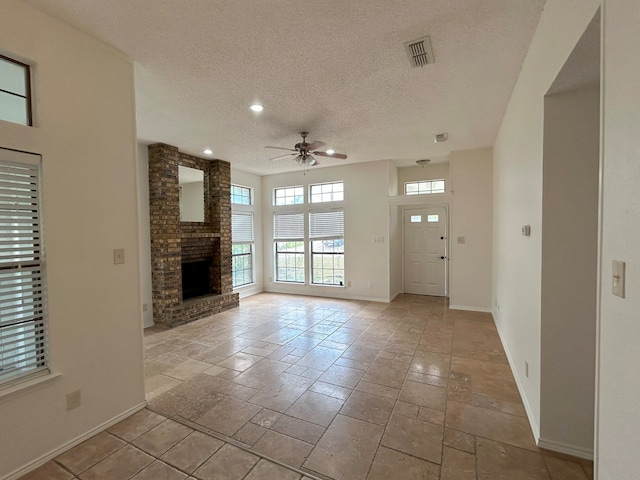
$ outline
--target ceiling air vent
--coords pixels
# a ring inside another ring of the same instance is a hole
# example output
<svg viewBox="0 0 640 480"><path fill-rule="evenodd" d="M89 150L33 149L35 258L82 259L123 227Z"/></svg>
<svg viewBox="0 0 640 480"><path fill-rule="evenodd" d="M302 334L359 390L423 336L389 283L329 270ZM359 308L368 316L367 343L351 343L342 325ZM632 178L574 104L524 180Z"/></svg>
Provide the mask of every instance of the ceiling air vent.
<svg viewBox="0 0 640 480"><path fill-rule="evenodd" d="M412 67L424 67L425 65L432 64L435 62L431 43L429 35L416 40L404 43L405 49Z"/></svg>
<svg viewBox="0 0 640 480"><path fill-rule="evenodd" d="M442 133L436 134L435 133L434 138L435 143L440 143L448 141L448 133L446 132Z"/></svg>

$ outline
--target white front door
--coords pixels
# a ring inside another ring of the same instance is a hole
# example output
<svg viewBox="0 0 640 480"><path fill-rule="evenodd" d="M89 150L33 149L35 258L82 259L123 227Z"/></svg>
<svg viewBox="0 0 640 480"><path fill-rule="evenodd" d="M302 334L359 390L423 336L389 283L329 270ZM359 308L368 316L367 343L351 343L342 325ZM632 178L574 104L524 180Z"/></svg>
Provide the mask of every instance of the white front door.
<svg viewBox="0 0 640 480"><path fill-rule="evenodd" d="M438 296L446 296L446 264L447 222L446 211L445 207L434 207L430 208L404 210L404 293Z"/></svg>

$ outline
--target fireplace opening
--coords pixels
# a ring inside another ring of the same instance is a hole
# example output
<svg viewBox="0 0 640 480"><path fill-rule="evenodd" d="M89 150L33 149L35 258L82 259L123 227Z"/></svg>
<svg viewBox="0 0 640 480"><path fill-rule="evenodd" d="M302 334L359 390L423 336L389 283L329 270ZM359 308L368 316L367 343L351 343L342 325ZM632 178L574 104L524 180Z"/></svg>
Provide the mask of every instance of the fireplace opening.
<svg viewBox="0 0 640 480"><path fill-rule="evenodd" d="M210 269L212 264L212 260L204 260L206 261L201 261L182 263L182 294L183 300L205 295L212 293L211 284L211 278Z"/></svg>

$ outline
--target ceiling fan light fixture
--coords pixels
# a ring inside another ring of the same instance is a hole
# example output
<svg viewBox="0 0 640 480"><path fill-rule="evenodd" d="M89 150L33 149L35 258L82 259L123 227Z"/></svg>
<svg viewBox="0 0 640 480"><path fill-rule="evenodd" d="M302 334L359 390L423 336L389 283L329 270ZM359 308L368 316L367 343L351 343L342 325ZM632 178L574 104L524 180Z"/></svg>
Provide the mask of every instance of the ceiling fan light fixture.
<svg viewBox="0 0 640 480"><path fill-rule="evenodd" d="M254 112L259 113L263 111L264 109L264 108L261 104L255 103L248 107Z"/></svg>

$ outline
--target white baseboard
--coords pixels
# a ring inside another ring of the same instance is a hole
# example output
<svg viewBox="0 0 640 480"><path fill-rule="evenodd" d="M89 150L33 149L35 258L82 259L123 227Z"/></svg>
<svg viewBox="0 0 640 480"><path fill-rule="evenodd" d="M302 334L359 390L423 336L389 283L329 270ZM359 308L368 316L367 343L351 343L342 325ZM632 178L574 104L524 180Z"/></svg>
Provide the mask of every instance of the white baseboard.
<svg viewBox="0 0 640 480"><path fill-rule="evenodd" d="M1 480L15 480L33 470L41 466L50 460L88 439L142 409L146 407L146 401L131 408L111 419L99 425L85 433L69 441L10 473L0 479Z"/></svg>
<svg viewBox="0 0 640 480"><path fill-rule="evenodd" d="M390 296L389 302L391 302L398 296L404 292L400 291L399 291L394 294Z"/></svg>
<svg viewBox="0 0 640 480"><path fill-rule="evenodd" d="M267 287L264 291L268 293L275 293L297 295L326 298L333 298L347 300L356 300L376 302L386 303L390 303L390 299L387 297L372 297L356 295L346 295L341 292L345 290L345 287L326 287L326 292L315 290L311 291L303 290L304 287L297 289L276 289Z"/></svg>
<svg viewBox="0 0 640 480"><path fill-rule="evenodd" d="M496 319L498 316L496 312L491 311L493 319L510 367L523 403L527 416L536 444L538 444L540 440L539 426L534 423L533 419L535 418L533 413L522 383L518 375L518 371L515 367L515 363L502 334L499 323Z"/></svg>
<svg viewBox="0 0 640 480"><path fill-rule="evenodd" d="M548 450L569 455L588 460L593 460L594 456L594 452L593 449L587 449L565 444L560 442L556 442L542 438L540 438L537 443L538 447Z"/></svg>
<svg viewBox="0 0 640 480"><path fill-rule="evenodd" d="M261 293L264 291L264 290L262 286L257 284L247 287L242 287L235 290L235 292L239 293L239 297L240 299L248 297L256 294Z"/></svg>
<svg viewBox="0 0 640 480"><path fill-rule="evenodd" d="M456 310L469 311L487 313L492 313L492 312L491 308L479 307L464 306L458 305L449 305L449 309Z"/></svg>

